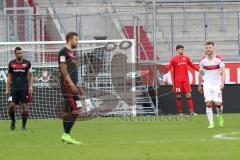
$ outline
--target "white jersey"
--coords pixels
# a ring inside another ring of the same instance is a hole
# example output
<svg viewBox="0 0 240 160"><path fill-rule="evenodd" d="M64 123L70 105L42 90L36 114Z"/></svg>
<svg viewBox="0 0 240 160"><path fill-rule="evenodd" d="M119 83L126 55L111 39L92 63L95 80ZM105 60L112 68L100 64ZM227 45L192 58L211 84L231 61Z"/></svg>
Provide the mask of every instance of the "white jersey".
<svg viewBox="0 0 240 160"><path fill-rule="evenodd" d="M221 71L220 69L226 65L224 63L222 57L219 57L221 56L214 54L216 55L212 58L214 59L208 59L207 56L205 56L201 59L200 64L200 70L204 71L203 72L203 80L204 80L203 84L206 85L219 85L221 82Z"/></svg>

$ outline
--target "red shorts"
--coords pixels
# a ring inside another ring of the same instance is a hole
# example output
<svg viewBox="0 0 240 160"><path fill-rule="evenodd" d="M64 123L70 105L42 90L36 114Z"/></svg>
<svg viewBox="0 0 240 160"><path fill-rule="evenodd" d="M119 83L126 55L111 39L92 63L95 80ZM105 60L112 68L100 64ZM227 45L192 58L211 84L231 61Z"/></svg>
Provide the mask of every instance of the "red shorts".
<svg viewBox="0 0 240 160"><path fill-rule="evenodd" d="M175 82L175 84L173 88L173 92L176 93L188 93L192 92L191 87L189 82L185 81L181 82Z"/></svg>

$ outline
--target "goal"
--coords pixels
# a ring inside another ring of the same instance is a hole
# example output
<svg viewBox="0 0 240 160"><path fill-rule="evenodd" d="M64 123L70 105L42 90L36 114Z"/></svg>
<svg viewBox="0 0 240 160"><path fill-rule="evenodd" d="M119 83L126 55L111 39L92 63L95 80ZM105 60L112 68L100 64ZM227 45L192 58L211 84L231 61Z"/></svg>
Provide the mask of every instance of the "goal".
<svg viewBox="0 0 240 160"><path fill-rule="evenodd" d="M77 59L78 69L78 84L83 87L88 97L91 97L101 113L108 115L110 114L125 115L136 115L135 94L135 47L134 40L124 39L119 40L101 40L79 41L78 48L74 50ZM18 45L22 48L25 59L29 60L32 64L34 77L33 90L33 101L29 106L30 114L30 118L38 119L47 118L57 118L62 116L63 98L60 91L60 76L57 58L59 50L65 46L65 41L50 41L48 42L1 42L0 45L0 119L8 119L7 98L4 94L5 90L7 76L8 64L9 61L15 58L14 50ZM16 107L16 116L20 118L21 107Z"/></svg>

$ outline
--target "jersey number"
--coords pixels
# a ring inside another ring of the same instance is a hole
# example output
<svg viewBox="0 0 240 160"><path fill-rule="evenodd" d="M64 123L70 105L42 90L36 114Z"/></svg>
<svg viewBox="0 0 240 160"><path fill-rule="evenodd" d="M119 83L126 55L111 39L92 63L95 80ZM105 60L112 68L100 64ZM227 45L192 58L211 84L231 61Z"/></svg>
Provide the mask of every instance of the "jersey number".
<svg viewBox="0 0 240 160"><path fill-rule="evenodd" d="M176 93L181 92L181 88L176 88L176 90L174 91L178 92Z"/></svg>

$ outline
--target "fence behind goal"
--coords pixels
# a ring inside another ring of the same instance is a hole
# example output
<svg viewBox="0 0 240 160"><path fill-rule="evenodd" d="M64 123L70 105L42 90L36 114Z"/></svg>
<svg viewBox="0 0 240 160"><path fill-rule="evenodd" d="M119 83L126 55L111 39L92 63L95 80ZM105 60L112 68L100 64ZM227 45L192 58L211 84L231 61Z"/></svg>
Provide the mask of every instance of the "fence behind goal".
<svg viewBox="0 0 240 160"><path fill-rule="evenodd" d="M95 40L93 41L79 41L78 48L74 50L78 66L78 82L80 86L82 86L87 96L92 98L98 110L106 115L111 114L125 115L128 114L136 114L135 101L135 61L134 40ZM34 78L33 89L33 101L30 105L30 118L57 118L62 116L62 109L64 104L62 95L60 91L60 74L58 66L58 53L65 45L65 41L51 41L47 42L4 42L0 43L0 119L8 119L7 98L4 94L6 85L9 60L15 59L15 55L14 51L15 47L20 46L23 51L24 58L32 62ZM17 106L16 113L17 117L20 117L21 108Z"/></svg>

